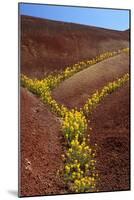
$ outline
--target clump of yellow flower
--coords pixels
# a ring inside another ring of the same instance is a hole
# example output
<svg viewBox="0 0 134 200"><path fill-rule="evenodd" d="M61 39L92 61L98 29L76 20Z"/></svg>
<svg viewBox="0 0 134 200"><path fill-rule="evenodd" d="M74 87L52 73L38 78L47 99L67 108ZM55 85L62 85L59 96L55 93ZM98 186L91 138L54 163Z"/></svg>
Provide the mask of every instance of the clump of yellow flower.
<svg viewBox="0 0 134 200"><path fill-rule="evenodd" d="M98 174L96 173L95 168L95 155L96 150L95 147L91 146L87 142L86 135L88 120L86 119L86 115L90 114L96 107L103 98L112 92L116 89L120 87L129 79L129 75L127 74L122 77L116 81L110 83L103 88L100 92L96 91L88 100L82 110L82 107L78 112L77 108L70 110L64 106L55 101L52 97L52 90L60 84L64 80L70 77L76 73L96 63L108 58L116 55L122 52L129 52L129 48L125 48L117 51L111 52L106 52L88 61L82 61L72 66L67 67L64 71L59 73L55 75L51 75L41 80L31 79L24 75L21 75L21 85L26 88L33 93L41 97L42 101L49 106L52 111L58 116L62 119L61 122L62 128L65 138L67 142L68 148L66 151L65 155L61 155L65 163L64 176L66 182L70 190L74 192L85 192L94 191L95 189Z"/></svg>
<svg viewBox="0 0 134 200"><path fill-rule="evenodd" d="M70 147L66 152L66 157L65 172L64 176L66 183L67 183L70 190L71 191L82 192L86 192L91 191L95 188L97 177L97 175L95 171L95 157L93 156L95 153L95 149L88 144L88 146L85 138L84 136L83 141L80 142L78 139L78 135L71 141L70 146Z"/></svg>
<svg viewBox="0 0 134 200"><path fill-rule="evenodd" d="M98 91L98 90L90 97L86 103L83 108L83 113L84 111L85 115L88 115L92 113L92 112L96 107L104 98L105 97L109 94L111 93L125 84L129 79L129 75L128 73L124 75L120 78L114 81L109 83L105 86L103 87L101 91Z"/></svg>
<svg viewBox="0 0 134 200"><path fill-rule="evenodd" d="M85 117L83 113L84 112L78 112L77 110L73 109L72 110L65 113L65 116L62 124L62 128L65 136L68 142L70 142L77 136L78 136L79 140L83 138L83 135L87 129L87 122Z"/></svg>
<svg viewBox="0 0 134 200"><path fill-rule="evenodd" d="M79 192L77 193L82 192L90 192L94 191L96 185L96 181L95 178L88 176L86 176L80 179L75 179L74 184L70 185L70 188L74 191Z"/></svg>
<svg viewBox="0 0 134 200"><path fill-rule="evenodd" d="M97 63L109 58L119 54L123 52L127 53L129 52L129 48L125 48L115 51L111 52L109 51L101 54L90 60L82 61L78 62L78 63L71 66L66 67L66 68L63 72L62 71L59 75L62 81L70 77L76 73Z"/></svg>

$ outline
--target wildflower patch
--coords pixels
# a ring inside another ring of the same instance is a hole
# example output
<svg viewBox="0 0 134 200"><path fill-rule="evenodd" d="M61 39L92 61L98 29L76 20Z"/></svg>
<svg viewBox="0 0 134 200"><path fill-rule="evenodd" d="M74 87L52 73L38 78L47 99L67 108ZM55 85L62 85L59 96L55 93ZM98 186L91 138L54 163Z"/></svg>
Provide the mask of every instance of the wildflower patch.
<svg viewBox="0 0 134 200"><path fill-rule="evenodd" d="M103 60L111 57L123 52L128 52L130 49L126 48L115 52L107 52L98 56L93 59L88 61L80 62L70 67L68 67L62 72L56 75L50 75L44 79L40 80L35 79L31 79L24 75L21 75L21 85L26 88L33 93L41 97L42 101L49 106L52 111L59 117L61 118L61 126L67 145L65 155L62 155L63 159L65 163L64 173L63 174L66 185L67 183L68 189L72 192L90 192L95 191L98 177L95 166L96 161L95 157L96 153L96 145L91 147L89 140L90 134L88 137L87 132L91 131L91 128L87 126L88 120L87 118L101 101L108 95L126 83L129 79L129 74L126 74L122 77L114 81L109 83L105 86L100 91L96 91L87 101L84 106L84 107L79 110L77 108L70 110L63 105L59 104L56 100L52 98L52 90L56 87L63 81L78 72L94 64Z"/></svg>

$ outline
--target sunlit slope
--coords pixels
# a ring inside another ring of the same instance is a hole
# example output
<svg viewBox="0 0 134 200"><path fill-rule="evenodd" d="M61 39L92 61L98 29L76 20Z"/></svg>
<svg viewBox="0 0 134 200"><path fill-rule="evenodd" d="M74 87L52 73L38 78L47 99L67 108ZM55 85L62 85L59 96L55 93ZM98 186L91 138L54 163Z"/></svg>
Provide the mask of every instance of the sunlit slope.
<svg viewBox="0 0 134 200"><path fill-rule="evenodd" d="M63 183L56 175L57 171L64 165L61 159L61 154L63 153L62 136L60 130L60 124L56 117L49 110L38 98L27 90L28 89L21 88L21 106L20 115L21 113L20 120L20 126L21 134L20 132L21 164L21 176L20 185L21 189L20 194L21 196L42 195L55 193L55 194L64 192L63 189Z"/></svg>
<svg viewBox="0 0 134 200"><path fill-rule="evenodd" d="M129 106L130 102L129 91L129 83L128 83L104 99L99 106L95 109L90 118L90 125L93 129L93 133L91 135L91 143L97 142L99 148L97 155L97 167L99 171L100 177L98 188L101 191L126 190L128 190L130 182L129 181L129 160L130 162L129 153L130 148L129 144L130 122L129 123L130 117L130 111Z"/></svg>
<svg viewBox="0 0 134 200"><path fill-rule="evenodd" d="M96 90L100 89L109 82L113 81L117 78L121 77L125 73L129 72L129 54L125 53L121 53L121 54L103 61L86 69L82 71L77 73L59 85L60 86L53 90L53 98L55 98L58 102L63 104L70 108L77 107L82 107L86 101L90 94L91 95Z"/></svg>
<svg viewBox="0 0 134 200"><path fill-rule="evenodd" d="M21 52L21 73L31 77L38 77L36 78L44 77L44 74L63 69L68 65L76 63L79 61L88 60L92 58L101 53L108 51L112 51L128 47L129 45L129 31L117 31L104 29L96 27L82 25L71 23L67 23L48 20L25 16L21 16L21 41L20 45L21 49L20 54Z"/></svg>

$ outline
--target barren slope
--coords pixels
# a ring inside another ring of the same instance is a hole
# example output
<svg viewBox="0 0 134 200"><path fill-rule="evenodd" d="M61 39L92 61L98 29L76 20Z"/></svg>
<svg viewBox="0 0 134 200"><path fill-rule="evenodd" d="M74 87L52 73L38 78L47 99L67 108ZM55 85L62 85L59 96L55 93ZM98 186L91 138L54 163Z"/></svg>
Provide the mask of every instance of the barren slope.
<svg viewBox="0 0 134 200"><path fill-rule="evenodd" d="M64 141L60 132L60 126L59 122L56 118L48 109L45 105L41 103L39 99L37 99L34 95L23 88L21 88L21 118L20 125L21 125L20 129L21 131L20 136L21 144L20 142L21 157L21 161L20 184L21 188L20 195L23 196L27 196L51 194L59 194L64 192L64 186L62 181L56 174L57 170L59 170L63 165L61 158L61 154L63 153L63 143Z"/></svg>
<svg viewBox="0 0 134 200"><path fill-rule="evenodd" d="M129 38L129 31L117 31L88 26L77 24L60 22L48 20L25 16L21 16L21 49L21 72L31 77L43 77L48 71L48 73L55 70L59 70L65 68L66 65L73 64L81 60L86 60L92 58L97 55L103 52L127 47L129 46L128 42Z"/></svg>
<svg viewBox="0 0 134 200"><path fill-rule="evenodd" d="M117 78L121 76L125 73L129 72L129 55L125 53L116 56L108 59L90 67L78 73L77 73L59 85L60 86L53 90L53 96L56 101L65 105L70 108L77 107L82 107L85 103L88 97L98 89L100 89L110 81L114 81Z"/></svg>
<svg viewBox="0 0 134 200"><path fill-rule="evenodd" d="M90 125L93 129L91 136L91 142L98 144L97 167L99 171L100 176L100 180L98 186L99 191L127 190L130 189L130 175L129 177L130 169L130 159L129 155L130 145L130 140L129 136L130 130L130 123L129 125L130 120L129 99L130 101L129 92L129 83L105 98L105 99L97 108L93 113L89 120L91 120Z"/></svg>

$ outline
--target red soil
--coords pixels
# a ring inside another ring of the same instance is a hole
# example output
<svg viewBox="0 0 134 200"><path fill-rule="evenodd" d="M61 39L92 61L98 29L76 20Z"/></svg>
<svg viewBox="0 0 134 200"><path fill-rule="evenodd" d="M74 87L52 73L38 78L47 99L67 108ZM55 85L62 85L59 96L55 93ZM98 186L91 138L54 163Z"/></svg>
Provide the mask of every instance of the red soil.
<svg viewBox="0 0 134 200"><path fill-rule="evenodd" d="M96 91L94 90L100 89L109 82L114 80L122 76L126 73L129 72L129 55L125 53L121 54L103 61L84 70L78 73L61 83L53 92L53 98L58 102L65 105L69 108L79 107L83 107L86 101L89 97L89 95L91 95Z"/></svg>
<svg viewBox="0 0 134 200"><path fill-rule="evenodd" d="M39 78L44 76L44 73L48 73L61 70L67 65L74 63L80 60L87 60L103 52L123 48L129 46L129 31L121 32L68 23L58 22L33 18L34 17L21 16L21 72L31 77ZM62 194L67 192L61 176L56 175L57 170L63 168L63 163L61 159L61 154L63 154L65 146L64 141L60 127L59 119L35 96L22 87L20 97L21 101L20 124L20 155L21 153L20 164L21 169L20 176L20 196L48 195L49 194ZM129 148L129 130L129 86L126 85L107 97L96 109L91 117L90 127L94 127L91 136L91 144L98 143L97 166L100 176L98 187L100 191L104 191L125 190L129 189ZM127 54L122 54L99 63L75 75L61 84L54 90L53 95L57 101L66 105L70 108L76 106L81 107L87 99L89 94L92 94L95 90L100 88L108 82L111 81L129 71L129 62Z"/></svg>
<svg viewBox="0 0 134 200"><path fill-rule="evenodd" d="M117 31L88 26L70 23L59 22L31 17L25 16L21 16L20 20L21 20L21 66L21 72L31 77L44 77L45 74L50 72L57 71L66 67L67 65L75 63L82 60L86 60L94 57L99 54L107 51L111 51L129 46L129 31Z"/></svg>
<svg viewBox="0 0 134 200"><path fill-rule="evenodd" d="M129 125L129 85L126 85L110 95L102 102L100 104L91 117L91 122L88 126L93 127L93 132L91 136L91 140L92 144L97 143L98 145L97 166L100 176L100 180L98 186L99 191L129 190L129 169L130 165L129 160ZM53 92L53 97L59 102L65 105L70 108L73 108L74 106L81 107L84 105L88 97L97 89L101 88L105 85L110 81L112 81L121 76L125 73L129 72L129 59L128 55L123 53L123 54L117 56L104 61L86 69L76 74L59 85Z"/></svg>
<svg viewBox="0 0 134 200"><path fill-rule="evenodd" d="M61 178L56 174L58 169L62 169L63 165L61 158L61 154L63 154L64 143L64 139L62 138L62 134L60 130L60 125L59 121L39 99L25 89L21 87L21 112L20 127L21 131L20 140L21 157L20 188L20 196L30 196L39 195L58 194L65 193L64 185Z"/></svg>
<svg viewBox="0 0 134 200"><path fill-rule="evenodd" d="M90 118L90 122L89 126L93 128L91 136L91 140L92 144L97 143L98 147L97 155L96 160L97 158L97 168L99 173L100 179L98 186L99 191L109 191L126 190L130 189L130 151L130 136L129 138L130 130L130 123L129 125L130 118L129 113L130 115L129 104L129 85L127 84L110 95L99 105Z"/></svg>

